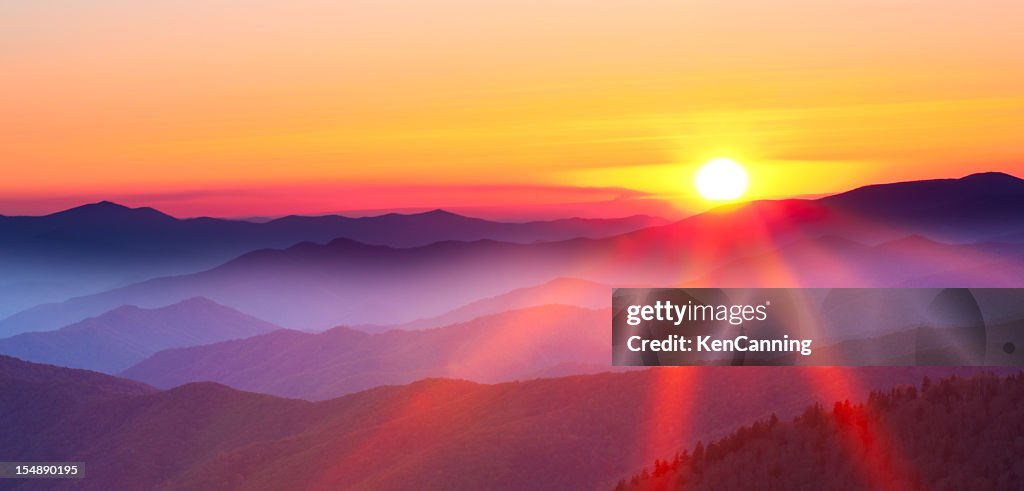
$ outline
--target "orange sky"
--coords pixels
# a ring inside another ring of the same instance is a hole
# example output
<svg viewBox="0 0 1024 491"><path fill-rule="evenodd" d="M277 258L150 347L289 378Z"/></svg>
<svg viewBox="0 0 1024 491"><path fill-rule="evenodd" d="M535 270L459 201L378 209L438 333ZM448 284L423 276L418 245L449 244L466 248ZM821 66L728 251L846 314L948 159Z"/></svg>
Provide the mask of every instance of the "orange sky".
<svg viewBox="0 0 1024 491"><path fill-rule="evenodd" d="M73 201L118 196L144 205L155 196L178 214L263 214L399 207L477 206L607 199L620 187L672 201L684 209L701 209L691 185L696 166L713 157L728 156L748 166L752 198L826 193L873 182L957 176L987 169L1024 175L1024 44L1019 37L1024 5L1016 1L959 2L867 0L852 2L791 1L783 2L544 0L346 0L133 2L88 0L80 2L8 2L0 6L0 104L4 115L0 120L0 213L50 211ZM272 191L274 206L236 199L239 193L255 194Z"/></svg>

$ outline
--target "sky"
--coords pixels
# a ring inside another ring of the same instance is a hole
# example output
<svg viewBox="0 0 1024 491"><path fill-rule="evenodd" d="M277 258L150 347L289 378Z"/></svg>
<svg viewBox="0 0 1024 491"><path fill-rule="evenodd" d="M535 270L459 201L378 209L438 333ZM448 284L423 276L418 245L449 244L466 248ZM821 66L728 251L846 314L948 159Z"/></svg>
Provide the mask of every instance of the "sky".
<svg viewBox="0 0 1024 491"><path fill-rule="evenodd" d="M1016 1L958 2L869 0L826 2L803 0L773 2L553 0L380 0L202 1L54 0L0 3L0 166L0 214L37 214L100 198L157 207L178 215L254 216L353 210L456 208L529 215L528 210L603 215L684 213L709 207L693 190L693 176L700 164L719 156L742 162L751 176L747 199L821 195L865 184L999 171L1024 176L1024 46L1019 31L1024 5Z"/></svg>

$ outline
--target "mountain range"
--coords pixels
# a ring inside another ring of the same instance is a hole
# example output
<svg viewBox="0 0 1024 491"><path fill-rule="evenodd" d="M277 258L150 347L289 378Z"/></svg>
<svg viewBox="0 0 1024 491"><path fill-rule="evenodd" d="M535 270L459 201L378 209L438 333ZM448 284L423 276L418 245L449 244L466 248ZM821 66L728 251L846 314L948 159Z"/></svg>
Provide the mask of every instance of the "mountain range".
<svg viewBox="0 0 1024 491"><path fill-rule="evenodd" d="M0 334L10 335L32 330L54 329L123 305L135 305L148 308L163 306L196 296L203 296L221 304L289 328L321 330L338 325L397 324L442 314L482 298L499 295L516 288L540 284L570 273L587 261L584 250L594 243L584 240L525 245L491 241L461 242L441 242L422 247L402 248L368 245L345 239L337 239L327 244L302 243L283 250L268 249L251 252L217 267L200 273L160 278L55 304L43 304L18 313L0 321Z"/></svg>
<svg viewBox="0 0 1024 491"><path fill-rule="evenodd" d="M215 303L205 298L196 297L163 308L145 309L128 305L117 308L95 317L86 319L55 331L29 332L0 340L0 353L32 361L76 368L82 368L109 373L117 373L161 350L249 337L279 329L279 327Z"/></svg>
<svg viewBox="0 0 1024 491"><path fill-rule="evenodd" d="M993 236L1004 237L1024 227L1020 220L1008 217L997 225L984 221L955 228L943 226L945 213L965 214L959 207L974 206L976 214L991 211L1024 196L1024 181L1004 174L979 174L960 179L891 184L867 187L819 200L761 201L718 209L677 222L600 239L576 239L526 244L481 240L472 242L446 241L419 247L397 248L337 239L326 244L302 243L287 248L257 250L200 273L160 278L55 304L39 305L0 320L0 333L10 335L32 330L54 329L126 304L155 308L198 295L289 328L322 330L337 325L395 325L440 315L480 299L565 277L621 286L667 285L749 286L794 284L806 280L813 286L946 286L965 279L973 286L1003 286L1014 283L1022 266L1022 243L981 242ZM905 191L921 195L920 187L939 193L914 209L923 210L903 217L897 227L879 203L902 204ZM940 242L929 234L960 239L954 244ZM997 198L984 199L986 189Z"/></svg>
<svg viewBox="0 0 1024 491"><path fill-rule="evenodd" d="M447 325L471 320L483 316L496 314L507 311L552 304L569 305L587 308L606 308L611 306L611 286L577 278L557 278L542 284L515 289L497 296L480 299L440 315L395 325L359 325L354 327L360 330L370 332L380 332L393 329L414 330Z"/></svg>
<svg viewBox="0 0 1024 491"><path fill-rule="evenodd" d="M488 383L532 378L558 365L576 364L578 370L590 367L589 371L608 370L611 358L610 335L610 309L593 310L556 304L509 311L439 328L416 330L391 330L377 335L342 327L315 334L284 330L240 340L162 351L123 372L123 376L161 388L168 388L199 381L214 381L243 390L314 400L334 397L382 385L397 385L433 377L456 378Z"/></svg>
<svg viewBox="0 0 1024 491"><path fill-rule="evenodd" d="M0 356L0 411L7 423L0 429L6 461L84 461L88 478L75 481L11 481L12 489L50 489L57 484L78 489L391 489L415 482L418 489L610 489L618 478L695 441L723 436L736 427L775 412L781 418L791 417L820 397L863 399L871 389L918 382L925 376L978 373L980 369L926 368L850 369L778 367L744 371L726 367L671 368L488 385L432 378L407 385L381 387L322 402L310 402L237 391L215 383L194 383L161 392L135 382L89 372L34 364Z"/></svg>
<svg viewBox="0 0 1024 491"><path fill-rule="evenodd" d="M266 248L285 248L301 242L321 243L341 239L400 248L422 246L441 241L472 241L486 239L514 243L527 243L585 237L605 237L665 223L662 219L645 216L605 219L566 219L517 223L498 222L463 216L441 210L407 215L393 213L377 216L353 218L338 215L318 216L290 216L263 222L210 218L178 219L151 208L130 208L111 202L99 202L43 216L0 216L0 290L7 293L0 307L0 317L40 303L63 300L72 296L98 292L159 276L190 273L211 268L250 251Z"/></svg>
<svg viewBox="0 0 1024 491"><path fill-rule="evenodd" d="M362 219L290 217L265 224L213 219L178 220L151 209L129 209L106 202L44 217L0 217L0 291L15 294L4 301L0 332L15 336L0 343L24 357L122 372L141 381L0 357L0 461L86 461L86 479L73 481L9 480L4 488L149 489L391 489L415 484L418 489L611 489L618 479L697 441L725 437L740 425L775 414L784 421L817 401L863 400L870 392L953 374L974 375L988 368L896 367L859 368L763 367L682 367L564 376L575 371L594 372L594 360L608 360L609 286L1020 286L1024 271L1024 180L994 172L953 179L869 186L822 199L763 201L727 206L676 222L559 223L549 235L541 225L493 226L443 212ZM990 349L1008 349L992 336ZM891 349L881 357L906 356ZM318 333L277 328L323 329Z"/></svg>
<svg viewBox="0 0 1024 491"><path fill-rule="evenodd" d="M1024 180L1004 173L989 172L970 175L959 179L938 179L871 185L820 199L822 203L837 211L871 219L877 224L946 242L1004 241L1011 238L1007 236L1024 228L1024 214L1019 213L1024 207Z"/></svg>

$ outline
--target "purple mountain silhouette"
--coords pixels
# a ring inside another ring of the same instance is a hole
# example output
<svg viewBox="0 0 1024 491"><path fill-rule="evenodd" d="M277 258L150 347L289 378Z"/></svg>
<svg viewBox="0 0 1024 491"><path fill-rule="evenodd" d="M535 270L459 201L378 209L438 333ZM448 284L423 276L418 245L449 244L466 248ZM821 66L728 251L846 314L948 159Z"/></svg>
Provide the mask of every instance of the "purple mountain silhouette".
<svg viewBox="0 0 1024 491"><path fill-rule="evenodd" d="M910 284L929 275L946 275L954 266L967 276L974 267L994 274L973 276L972 286L1002 286L1015 283L997 271L1017 271L1020 245L978 244L951 246L936 243L931 255L880 249L856 253L857 246L871 247L918 232L927 237L930 230L961 239L1007 235L1024 226L1011 219L1003 220L1002 231L969 219L956 228L935 229L938 218L966 206L988 211L991 201L984 199L986 189L997 196L1001 207L1024 195L1024 186L1017 178L1001 174L983 174L959 179L880 185L821 200L762 201L715 210L679 222L600 239L584 239L524 244L484 240L472 242L444 241L421 247L395 248L339 239L326 244L301 243L283 250L258 250L201 273L157 279L60 303L27 309L0 321L0 334L55 328L121 305L160 306L198 295L290 328L321 329L334 325L399 324L442 314L471 302L562 277L574 277L611 285L671 285L697 281L713 286L738 280L721 272L729 263L760 257L769 262L779 250L801 251L812 255L802 259L789 253L789 271L759 267L765 281L779 278L778 273L787 273L796 278L817 275L824 280L859 286L892 285L897 277ZM920 200L931 202L929 211L894 222L896 213L875 205L890 193L895 207L909 185ZM814 272L822 267L867 271L864 275L836 277ZM801 246L816 240L836 242L823 248ZM927 258L962 256L954 262L940 263ZM917 269L902 274L904 258ZM921 284L945 287L922 279ZM868 192L870 198L854 198ZM845 258L828 262L829 257Z"/></svg>
<svg viewBox="0 0 1024 491"><path fill-rule="evenodd" d="M499 295L517 287L539 284L561 276L571 276L576 268L584 268L589 253L608 254L599 242L583 240L525 245L488 241L466 242L442 242L423 247L399 249L338 239L324 245L302 243L283 250L262 250L246 254L221 266L201 273L151 280L127 287L54 304L40 305L0 321L0 333L15 334L30 329L53 329L122 305L153 307L170 304L193 296L201 296L283 326L306 329L322 329L340 324L397 324L444 313L484 297Z"/></svg>
<svg viewBox="0 0 1024 491"><path fill-rule="evenodd" d="M432 377L468 379L479 382L494 382L519 379L561 364L607 364L610 359L610 309L593 310L567 306L550 305L506 312L444 327L414 331L395 330L373 335L343 327L315 334L292 331L278 331L248 339L163 351L125 371L122 375L163 388L199 381L215 381L240 389L308 399L324 399L383 385L401 384Z"/></svg>
<svg viewBox="0 0 1024 491"><path fill-rule="evenodd" d="M486 239L517 243L558 240L580 237L605 237L664 223L661 219L644 216L610 219L570 219L521 223L505 223L461 216L440 210L410 215L390 214L372 217L351 218L340 216L290 216L262 223L210 218L177 219L150 208L130 208L110 202L99 202L40 217L0 217L0 290L10 290L0 304L0 317L40 303L67 299L69 292L79 295L96 292L159 276L194 272L210 268L249 251L265 248L282 248L306 241L322 243L341 238L372 244L400 247L421 246L444 240L468 241ZM30 281L36 288L23 288Z"/></svg>
<svg viewBox="0 0 1024 491"><path fill-rule="evenodd" d="M611 306L611 286L576 278L557 278L543 284L520 288L496 296L478 300L440 315L396 325L367 325L353 326L359 330L369 332L381 332L393 329L413 330L437 327L471 320L480 317L515 310L543 305L557 304L589 308L605 308Z"/></svg>
<svg viewBox="0 0 1024 491"><path fill-rule="evenodd" d="M202 298L193 298L170 306L154 309L144 309L133 306L123 306L55 331L25 333L0 340L0 353L32 361L93 370L110 373L116 373L161 350L249 337L275 330L279 327Z"/></svg>
<svg viewBox="0 0 1024 491"><path fill-rule="evenodd" d="M837 210L871 218L878 223L900 228L905 231L944 241L972 241L1000 239L1013 231L1020 233L1024 228L1024 180L1004 173L992 172L971 175L958 179L941 179L866 186L844 193L824 198L820 202Z"/></svg>

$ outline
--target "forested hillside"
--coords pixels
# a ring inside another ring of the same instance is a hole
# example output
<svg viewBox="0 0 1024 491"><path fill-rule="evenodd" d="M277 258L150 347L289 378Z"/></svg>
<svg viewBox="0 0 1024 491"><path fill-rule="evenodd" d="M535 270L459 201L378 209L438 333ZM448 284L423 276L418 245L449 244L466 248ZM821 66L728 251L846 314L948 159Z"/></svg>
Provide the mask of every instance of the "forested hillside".
<svg viewBox="0 0 1024 491"><path fill-rule="evenodd" d="M702 443L664 460L658 460L629 479L620 480L616 490L723 489L764 489L783 490L806 489L811 482L816 489L1022 489L1024 480L1024 386L1024 372L1004 378L988 374L967 378L952 377L935 382L925 377L920 386L900 386L887 391L871 393L866 403L835 402L830 408L816 403L791 421L781 422L774 416L740 428L724 439Z"/></svg>

